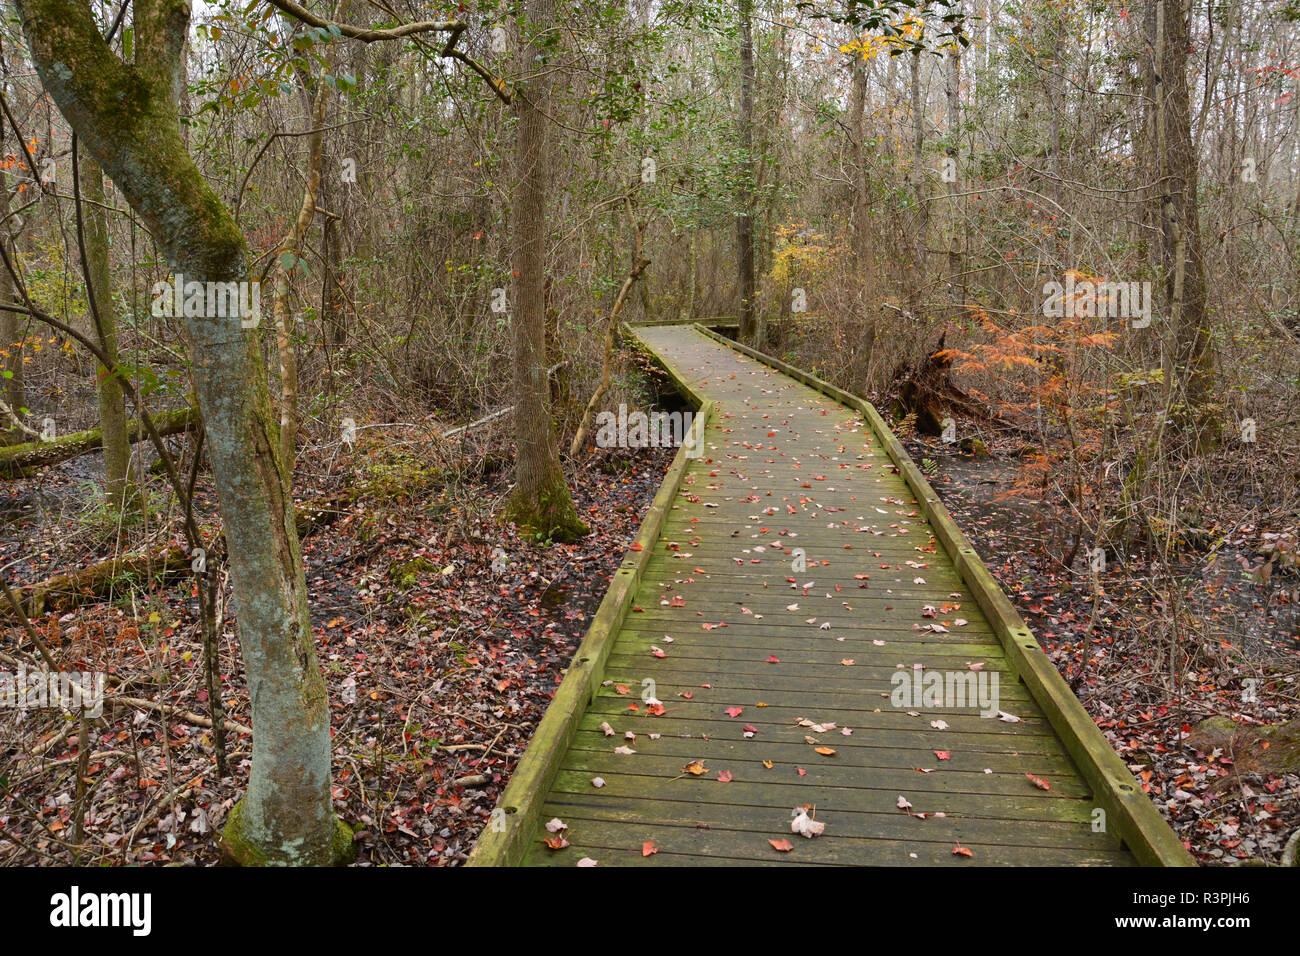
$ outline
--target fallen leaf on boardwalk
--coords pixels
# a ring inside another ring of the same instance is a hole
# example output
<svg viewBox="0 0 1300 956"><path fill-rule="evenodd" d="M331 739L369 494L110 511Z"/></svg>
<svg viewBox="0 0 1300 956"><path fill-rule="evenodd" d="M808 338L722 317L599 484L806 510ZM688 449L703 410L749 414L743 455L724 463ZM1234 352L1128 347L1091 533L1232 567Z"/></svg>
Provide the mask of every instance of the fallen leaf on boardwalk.
<svg viewBox="0 0 1300 956"><path fill-rule="evenodd" d="M798 603L794 603L787 606L786 609L789 611L798 611L799 607Z"/></svg>
<svg viewBox="0 0 1300 956"><path fill-rule="evenodd" d="M767 658L767 663L771 663L775 664L780 662L778 658L774 655L770 655L768 659Z"/></svg>
<svg viewBox="0 0 1300 956"><path fill-rule="evenodd" d="M683 772L698 776L707 772L707 769L702 761L693 761L682 767Z"/></svg>
<svg viewBox="0 0 1300 956"><path fill-rule="evenodd" d="M951 756L949 751L934 750L936 751L932 751L939 760L949 760Z"/></svg>
<svg viewBox="0 0 1300 956"><path fill-rule="evenodd" d="M912 804L904 798L901 794L898 798L897 807L906 811L910 811Z"/></svg>
<svg viewBox="0 0 1300 956"><path fill-rule="evenodd" d="M615 684L615 692L621 696L629 694L631 689L626 685L620 684Z"/></svg>
<svg viewBox="0 0 1300 956"><path fill-rule="evenodd" d="M1028 773L1024 775L1038 788L1045 791L1050 791L1050 784L1045 780Z"/></svg>
<svg viewBox="0 0 1300 956"><path fill-rule="evenodd" d="M935 729L940 730L948 729L948 724L944 721L940 719L940 720L931 721L930 726Z"/></svg>
<svg viewBox="0 0 1300 956"><path fill-rule="evenodd" d="M558 834L544 840L545 844L552 850L559 850L567 847L571 844L561 835Z"/></svg>
<svg viewBox="0 0 1300 956"><path fill-rule="evenodd" d="M769 839L768 841L775 850L782 852L788 852L792 850L793 846L788 840L784 839L777 840L773 839Z"/></svg>
<svg viewBox="0 0 1300 956"><path fill-rule="evenodd" d="M845 658L840 661L841 666L854 666L856 660L852 659Z"/></svg>
<svg viewBox="0 0 1300 956"><path fill-rule="evenodd" d="M739 706L733 706L726 709L725 711L730 717L734 718L738 716L743 712L743 708Z"/></svg>
<svg viewBox="0 0 1300 956"><path fill-rule="evenodd" d="M658 848L653 841L647 840L642 846L642 857L648 857L657 853L658 852Z"/></svg>
<svg viewBox="0 0 1300 956"><path fill-rule="evenodd" d="M810 839L820 835L824 832L826 825L809 817L805 808L795 808L796 814L791 823L791 831Z"/></svg>
<svg viewBox="0 0 1300 956"><path fill-rule="evenodd" d="M998 716L1001 721L1013 723L1020 722L1020 718L1012 714L998 710Z"/></svg>
<svg viewBox="0 0 1300 956"><path fill-rule="evenodd" d="M773 765L773 761L766 759L762 760L763 766L767 769L772 769Z"/></svg>
<svg viewBox="0 0 1300 956"><path fill-rule="evenodd" d="M755 734L758 732L757 728L749 724L743 726L743 731L750 734Z"/></svg>
<svg viewBox="0 0 1300 956"><path fill-rule="evenodd" d="M624 745L615 748L613 752L616 754L627 755L636 754L635 750Z"/></svg>
<svg viewBox="0 0 1300 956"><path fill-rule="evenodd" d="M797 771L798 775L802 776L806 775L806 770L802 768L797 768Z"/></svg>
<svg viewBox="0 0 1300 956"><path fill-rule="evenodd" d="M604 786L606 782L602 777L596 777L591 780L592 786L599 789Z"/></svg>
<svg viewBox="0 0 1300 956"><path fill-rule="evenodd" d="M610 726L608 722L602 722L599 729L602 731L605 736L611 736L617 732Z"/></svg>
<svg viewBox="0 0 1300 956"><path fill-rule="evenodd" d="M832 756L838 752L834 749L822 746L814 747L816 753L826 756Z"/></svg>
<svg viewBox="0 0 1300 956"><path fill-rule="evenodd" d="M545 827L550 833L557 833L566 829L567 829L567 824L563 823L559 818L554 818L546 824Z"/></svg>
<svg viewBox="0 0 1300 956"><path fill-rule="evenodd" d="M952 854L970 858L974 856L971 850L958 844L953 849Z"/></svg>
<svg viewBox="0 0 1300 956"><path fill-rule="evenodd" d="M584 857L577 862L576 866L586 868L595 867L598 865L596 860L588 857Z"/></svg>
<svg viewBox="0 0 1300 956"><path fill-rule="evenodd" d="M650 653L654 656L658 658L665 658L667 655L665 651L656 646L652 646L650 649Z"/></svg>
<svg viewBox="0 0 1300 956"><path fill-rule="evenodd" d="M724 770L719 773L717 780L724 783L732 781L733 777L732 773L728 770Z"/></svg>

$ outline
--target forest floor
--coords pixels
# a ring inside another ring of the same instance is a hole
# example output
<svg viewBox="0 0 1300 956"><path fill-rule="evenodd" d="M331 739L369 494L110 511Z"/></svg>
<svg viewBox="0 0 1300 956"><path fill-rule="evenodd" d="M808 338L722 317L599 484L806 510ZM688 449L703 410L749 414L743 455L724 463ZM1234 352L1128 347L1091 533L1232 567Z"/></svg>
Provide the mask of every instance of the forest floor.
<svg viewBox="0 0 1300 956"><path fill-rule="evenodd" d="M503 432L477 436L452 459L416 429L365 430L354 452L323 445L299 457L300 499L316 500L347 491L347 505L303 540L313 625L330 695L337 809L358 831L359 865L454 865L463 862L542 715L671 459L671 449L605 450L586 458L570 483L593 534L573 547L522 541L493 517L509 487L509 439ZM1064 567L1059 556L1064 509L1049 502L1008 496L1020 462L992 440L992 457L975 459L937 441L910 440L910 450L1069 682L1077 676L1085 640L1093 653L1075 692L1200 862L1275 861L1300 822L1300 776L1272 766L1258 739L1239 751L1198 735L1198 724L1211 716L1264 728L1295 717L1300 650L1294 569L1263 581L1251 574L1266 543L1285 529L1233 528L1216 559L1194 554L1172 572L1137 554L1109 565L1094 596L1090 576ZM227 737L231 775L217 776L212 732L190 720L117 705L92 729L82 850L71 846L77 811L73 725L43 712L0 711L0 864L211 864L219 858L213 836L247 782L250 738L236 731ZM126 589L107 600L33 622L64 667L103 670L129 683L117 692L207 715L194 582L186 578ZM120 552L173 544L171 526L116 528L91 508L98 458L89 455L28 481L0 484L0 563L11 583L28 582ZM221 650L223 699L229 721L251 721L232 625L236 610L227 607ZM1173 671L1156 635L1176 635L1184 657ZM215 516L214 494L200 484L196 498L203 525ZM1169 609L1169 580L1179 580L1180 609ZM1242 700L1246 678L1255 680L1256 700ZM1187 630L1166 626L1176 612Z"/></svg>
<svg viewBox="0 0 1300 956"><path fill-rule="evenodd" d="M1300 581L1294 569L1263 579L1256 573L1271 542L1295 530L1236 524L1225 514L1218 530L1225 540L1217 555L1187 552L1180 567L1168 568L1139 553L1107 564L1096 596L1083 554L1067 569L1060 555L1069 516L1063 504L1011 494L1020 463L1012 454L1023 438L1001 444L985 436L992 456L976 458L938 440L914 438L906 443L913 456L1097 724L1201 864L1249 860L1276 863L1288 838L1300 827L1300 775L1293 748L1274 747L1246 733L1296 718L1300 671ZM1210 717L1232 722L1226 736L1206 732ZM1085 642L1092 649L1085 671L1079 676ZM1169 643L1176 641L1178 657L1171 663Z"/></svg>
<svg viewBox="0 0 1300 956"><path fill-rule="evenodd" d="M662 480L672 449L599 450L570 475L577 508L593 532L576 546L526 542L493 517L508 490L509 471L453 470L421 452L435 444L426 434L392 429L365 432L351 455L327 446L299 456L299 497L310 501L347 487L350 501L327 527L316 529L303 540L313 629L331 700L335 809L356 828L360 865L453 865L463 862L526 745ZM91 731L83 848L72 848L77 808L73 723L42 711L0 713L0 865L79 862L86 865L215 863L219 857L213 835L247 783L250 737L239 732L227 735L230 776L218 777L212 731L184 718L162 720L156 711L115 705ZM66 669L104 670L129 684L118 692L208 715L195 585L188 579L122 591L110 600L39 618L34 625ZM130 549L174 544L169 529L117 531L83 506L98 458L89 455L29 481L0 485L0 562L12 583L31 581ZM226 718L246 726L252 718L232 625L236 609L227 607L220 652ZM461 462L509 462L509 436L502 432L461 449ZM211 488L198 488L195 511L215 512Z"/></svg>

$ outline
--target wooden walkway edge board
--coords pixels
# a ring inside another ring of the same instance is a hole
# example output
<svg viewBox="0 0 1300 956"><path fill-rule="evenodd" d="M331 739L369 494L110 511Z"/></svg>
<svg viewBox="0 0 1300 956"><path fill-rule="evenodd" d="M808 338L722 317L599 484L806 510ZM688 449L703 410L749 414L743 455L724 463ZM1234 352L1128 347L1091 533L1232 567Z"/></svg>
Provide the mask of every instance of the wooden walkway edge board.
<svg viewBox="0 0 1300 956"><path fill-rule="evenodd" d="M619 326L624 344L649 355L698 413L547 710L467 862L469 866L570 865L587 855L604 865L862 865L962 865L963 845L977 851L964 865L1195 865L1068 687L875 408L809 374L689 322ZM972 698L919 705L924 714L884 699L895 671L928 668L959 679L977 659L1006 689L998 704L1022 719L1009 724ZM944 603L939 594L965 603L966 618L935 634L916 623L921 604ZM789 834L790 807L811 803L830 821L824 838L809 840ZM795 543L824 559L789 592L790 552ZM545 821L558 814L570 825L566 849L547 850ZM676 769L696 757L708 760L709 776L680 775ZM636 696L650 673L657 716ZM793 854L775 846L783 833L797 844ZM1038 773L1051 777L1050 793L1034 787ZM840 724L798 726L803 717Z"/></svg>
<svg viewBox="0 0 1300 956"><path fill-rule="evenodd" d="M688 440L679 448L648 511L632 547L621 564L551 702L466 864L473 866L513 866L521 863L532 834L539 828L542 805L553 784L581 720L594 699L603 678L604 667L652 557L659 532L686 475L692 443ZM694 394L683 378L680 384L693 397L698 413L692 425L694 440L701 442L716 404Z"/></svg>
<svg viewBox="0 0 1300 956"><path fill-rule="evenodd" d="M1119 835L1143 866L1195 866L1192 856L1142 790L1038 644L1036 639L922 474L873 405L787 363L698 326L697 331L779 371L865 415L882 446L902 474L940 540L1001 641L1012 667L1040 706L1100 800Z"/></svg>

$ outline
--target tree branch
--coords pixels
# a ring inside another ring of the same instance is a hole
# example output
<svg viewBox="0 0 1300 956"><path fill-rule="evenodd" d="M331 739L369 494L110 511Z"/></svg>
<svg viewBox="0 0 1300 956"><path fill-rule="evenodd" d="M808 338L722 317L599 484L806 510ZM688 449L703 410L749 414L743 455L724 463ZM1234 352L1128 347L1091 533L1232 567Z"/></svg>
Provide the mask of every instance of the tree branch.
<svg viewBox="0 0 1300 956"><path fill-rule="evenodd" d="M506 90L504 81L494 76L483 67L456 47L459 37L468 28L464 21L423 21L386 29L363 28L336 22L317 16L292 0L266 0L266 2L286 15L312 26L328 29L336 29L340 35L366 43L398 39L430 32L445 32L449 34L446 42L439 56L456 60L466 65L485 80L495 95L507 105L511 105L511 98Z"/></svg>

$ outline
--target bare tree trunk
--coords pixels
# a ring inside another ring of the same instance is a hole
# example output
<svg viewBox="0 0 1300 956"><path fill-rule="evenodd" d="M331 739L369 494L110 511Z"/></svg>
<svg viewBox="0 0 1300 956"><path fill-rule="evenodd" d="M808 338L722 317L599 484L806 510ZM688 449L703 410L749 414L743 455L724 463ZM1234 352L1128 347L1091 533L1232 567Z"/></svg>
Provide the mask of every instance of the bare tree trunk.
<svg viewBox="0 0 1300 956"><path fill-rule="evenodd" d="M961 319L966 298L964 279L957 279L963 272L963 260L960 230L963 218L960 214L958 167L960 151L961 117L960 86L961 82L961 45L955 42L947 57L946 85L948 136L946 155L948 162L946 179L948 191L948 289L952 307L950 321L957 322ZM962 12L962 4L958 3L958 12Z"/></svg>
<svg viewBox="0 0 1300 956"><path fill-rule="evenodd" d="M1159 0L1156 42L1159 66L1154 81L1162 189L1161 204L1166 297L1173 348L1170 358L1173 374L1167 378L1168 386L1177 389L1171 400L1172 417L1182 431L1191 435L1195 449L1204 450L1217 444L1222 426L1210 411L1213 399L1214 359L1206 300L1206 288L1197 199L1197 158L1192 147L1187 76L1189 35L1187 9L1183 0Z"/></svg>
<svg viewBox="0 0 1300 956"><path fill-rule="evenodd" d="M273 310L281 376L280 413L280 453L287 471L292 474L299 423L297 363L292 333L293 323L290 299L292 292L290 276L315 213L321 178L324 115L328 85L318 78L308 122L312 131L308 138L308 165L300 208L294 224L284 237L274 263L273 272ZM327 56L327 69L332 58Z"/></svg>
<svg viewBox="0 0 1300 956"><path fill-rule="evenodd" d="M332 811L328 701L310 626L302 561L286 471L277 451L278 431L260 361L257 335L243 331L239 307L183 317L193 356L194 377L220 503L256 736L247 793L228 815L222 842L230 857L249 864L314 865L333 863L352 852L349 832ZM189 22L189 0L135 0L134 11L135 63L126 65L105 44L87 0L16 0L32 56L43 85L89 153L111 178L152 233L172 269L199 284L249 281L246 243L231 215L201 175L183 143L175 94Z"/></svg>
<svg viewBox="0 0 1300 956"><path fill-rule="evenodd" d="M25 318L16 312L0 312L0 373L4 380L0 394L9 411L0 413L0 444L23 443L28 439L22 430L9 416L18 418L25 403L25 395L21 341ZM0 298L7 302L17 301L13 280L7 269L0 269ZM0 220L7 220L10 212L8 181L0 178ZM0 241L6 245L6 254L13 260L14 246L9 239L8 224L0 232ZM4 152L6 124L0 124L0 157Z"/></svg>
<svg viewBox="0 0 1300 956"><path fill-rule="evenodd" d="M916 213L913 219L914 226L912 268L907 284L909 304L909 310L915 319L920 320L922 305L922 293L925 285L928 268L928 238L930 214L926 196L923 156L925 134L922 91L921 86L921 54L919 50L911 54L911 110L914 127L912 158L910 175L916 200Z"/></svg>
<svg viewBox="0 0 1300 956"><path fill-rule="evenodd" d="M81 194L86 201L83 205L84 239L87 261L88 281L93 294L97 319L91 334L113 366L118 364L118 312L114 298L110 267L103 176L100 167L83 151L79 158L79 181ZM129 507L135 502L135 491L129 477L131 441L128 435L124 392L119 381L109 374L105 366L96 364L98 402L106 482L105 489L107 506L113 513Z"/></svg>
<svg viewBox="0 0 1300 956"><path fill-rule="evenodd" d="M650 261L643 257L645 224L636 220L631 195L625 197L626 210L633 235L632 263L611 308L605 332L601 376L597 387L586 406L569 449L569 457L575 457L581 450L589 425L610 385L616 330L620 315L632 286L643 278Z"/></svg>
<svg viewBox="0 0 1300 956"><path fill-rule="evenodd" d="M507 513L522 528L542 538L571 542L589 531L576 514L560 461L555 431L550 414L550 394L546 347L546 300L547 192L551 179L549 140L550 79L543 33L553 29L553 0L527 0L520 23L522 52L520 61L528 72L516 89L515 101L518 118L515 149L515 199L513 212L515 299L513 304L515 413L518 452L515 483Z"/></svg>
<svg viewBox="0 0 1300 956"><path fill-rule="evenodd" d="M740 0L741 36L740 45L741 88L738 127L740 143L741 168L739 172L740 185L738 193L737 240L739 299L739 336L742 341L753 344L756 336L755 293L755 272L753 230L754 182L753 139L754 75L752 27L753 11L753 0Z"/></svg>
<svg viewBox="0 0 1300 956"><path fill-rule="evenodd" d="M870 255L869 221L870 213L866 147L866 111L868 78L865 59L856 47L850 56L851 86L849 109L851 158L853 166L852 233L851 249L854 269L852 284L855 295L855 309L862 324L861 344L856 374L858 391L864 392L869 388L877 328L873 307L869 299L872 271Z"/></svg>

